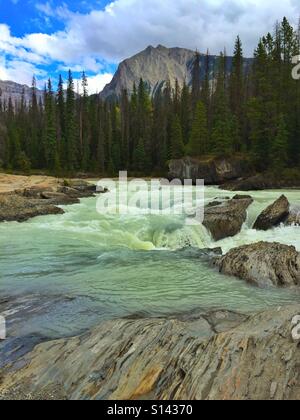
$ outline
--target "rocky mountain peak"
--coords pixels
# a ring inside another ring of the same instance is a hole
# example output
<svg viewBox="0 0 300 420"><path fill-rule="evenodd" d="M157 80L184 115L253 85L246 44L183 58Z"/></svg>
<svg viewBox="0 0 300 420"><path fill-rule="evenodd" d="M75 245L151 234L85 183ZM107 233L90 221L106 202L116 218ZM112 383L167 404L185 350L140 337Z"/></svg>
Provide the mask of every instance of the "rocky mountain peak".
<svg viewBox="0 0 300 420"><path fill-rule="evenodd" d="M144 50L130 58L125 60L120 64L116 73L112 81L104 89L100 95L104 99L112 97L119 97L123 89L127 89L130 94L132 92L134 83L138 84L141 76L149 87L151 94L155 94L160 89L169 81L173 88L177 79L181 88L185 82L191 84L191 68L194 58L195 52L191 50L177 47L173 48L168 48L160 44L156 47L150 45ZM206 54L200 54L200 61L202 76L204 76ZM212 55L210 58L210 69L212 75L217 61L218 57ZM229 57L228 61L229 71L232 64L232 58ZM248 65L251 59L245 59L245 65Z"/></svg>

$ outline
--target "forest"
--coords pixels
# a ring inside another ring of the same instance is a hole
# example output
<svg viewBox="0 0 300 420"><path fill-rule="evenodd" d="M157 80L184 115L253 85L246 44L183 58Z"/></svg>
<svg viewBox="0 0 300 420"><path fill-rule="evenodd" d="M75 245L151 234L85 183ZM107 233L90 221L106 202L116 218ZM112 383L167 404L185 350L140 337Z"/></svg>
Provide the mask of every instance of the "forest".
<svg viewBox="0 0 300 420"><path fill-rule="evenodd" d="M226 50L220 53L212 75L210 69L210 54L206 56L205 76L200 78L200 54L196 51L192 67L192 84L181 87L177 82L174 89L167 82L162 90L151 97L147 85L142 78L130 94L124 89L119 99L102 101L99 95L88 95L88 79L83 71L82 78L82 95L76 93L71 70L66 85L60 75L57 90L50 78L44 91L44 100L37 100L36 81L33 77L31 101L28 105L23 98L17 105L10 100L0 103L0 135L4 148L4 157L0 165L3 170L27 172L34 170L45 171L57 175L79 173L77 172L113 175L124 168L133 174L165 174L168 160L188 156L206 159L213 157L239 155L247 156L258 172L271 171L280 174L298 167L300 162L300 81L292 78L293 58L300 53L300 30L295 30L285 17L282 22L276 24L273 31L260 39L250 66L245 67L242 40L238 36L235 45L231 72L228 71Z"/></svg>

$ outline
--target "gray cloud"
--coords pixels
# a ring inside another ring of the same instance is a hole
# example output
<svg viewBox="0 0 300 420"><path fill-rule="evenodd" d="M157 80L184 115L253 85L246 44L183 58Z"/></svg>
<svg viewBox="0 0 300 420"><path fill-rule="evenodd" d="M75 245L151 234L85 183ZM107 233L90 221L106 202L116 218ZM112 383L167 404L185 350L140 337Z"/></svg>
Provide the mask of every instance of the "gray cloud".
<svg viewBox="0 0 300 420"><path fill-rule="evenodd" d="M50 2L38 3L37 8L46 17L60 19L64 24L64 30L50 34L40 33L27 34L21 39L12 36L7 25L0 25L0 46L4 54L10 54L15 60L23 60L33 66L44 63L58 62L60 68L83 68L96 74L103 72L105 68L105 62L116 63L140 51L150 44L154 45L163 44L169 47L176 46L199 50L205 52L208 47L211 53L217 54L225 47L231 54L236 36L240 35L243 42L245 55L251 56L260 36L272 30L275 22L287 16L293 24L297 24L300 13L300 0L137 0L116 0L102 10L93 10L86 14L73 13L64 5L54 10ZM0 73L10 75L12 70L8 72L10 61L0 63ZM28 70L23 78L28 78Z"/></svg>
<svg viewBox="0 0 300 420"><path fill-rule="evenodd" d="M259 37L272 29L276 20L280 20L286 15L292 23L296 23L300 14L300 5L299 0L235 0L117 0L101 11L95 10L86 15L74 14L67 10L59 9L59 17L66 20L66 30L59 34L53 34L52 41L57 37L62 42L64 53L68 48L71 56L78 57L85 52L95 57L99 56L107 60L116 62L133 54L151 44L164 44L168 46L180 46L203 51L209 48L212 53L217 53L225 47L231 52L235 38L239 34L243 40L245 53L251 56ZM47 51L51 56L51 45Z"/></svg>

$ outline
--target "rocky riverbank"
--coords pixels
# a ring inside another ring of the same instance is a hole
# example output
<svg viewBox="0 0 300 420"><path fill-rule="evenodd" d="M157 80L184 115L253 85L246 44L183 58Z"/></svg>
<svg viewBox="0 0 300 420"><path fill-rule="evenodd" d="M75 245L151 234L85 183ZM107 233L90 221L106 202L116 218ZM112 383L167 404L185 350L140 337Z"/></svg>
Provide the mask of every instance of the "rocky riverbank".
<svg viewBox="0 0 300 420"><path fill-rule="evenodd" d="M241 315L226 311L201 312L165 319L122 319L105 322L86 334L69 339L63 339L38 345L33 351L22 357L13 365L1 370L0 399L33 399L41 397L45 399L128 399L215 400L219 399L268 400L300 399L300 354L298 342L292 339L292 319L300 313L300 304L290 307L278 308L250 316Z"/></svg>
<svg viewBox="0 0 300 420"><path fill-rule="evenodd" d="M254 171L248 159L242 156L238 156L230 158L214 158L200 159L188 157L176 160L171 160L169 163L169 179L180 179L182 180L191 179L194 183L198 180L204 179L206 185L213 185L222 184L231 180L235 180L241 177L253 175Z"/></svg>
<svg viewBox="0 0 300 420"><path fill-rule="evenodd" d="M0 177L0 222L9 221L14 221L23 222L33 217L52 214L62 214L65 212L59 206L79 203L79 199L93 196L96 192L96 186L82 180L62 180L50 177L35 176L31 177L27 177L1 174Z"/></svg>
<svg viewBox="0 0 300 420"><path fill-rule="evenodd" d="M299 173L294 176L290 177L283 176L279 178L274 176L275 175L267 173L265 174L258 174L249 176L245 173L240 177L224 182L220 187L221 189L231 191L258 191L275 189L300 188L300 184Z"/></svg>

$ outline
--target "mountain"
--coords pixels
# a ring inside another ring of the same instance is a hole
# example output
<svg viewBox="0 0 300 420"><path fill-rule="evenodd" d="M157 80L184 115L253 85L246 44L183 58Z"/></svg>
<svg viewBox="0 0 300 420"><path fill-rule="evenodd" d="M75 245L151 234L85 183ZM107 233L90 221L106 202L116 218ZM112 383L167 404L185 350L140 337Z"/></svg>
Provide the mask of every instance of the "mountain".
<svg viewBox="0 0 300 420"><path fill-rule="evenodd" d="M191 81L191 70L195 54L195 51L182 48L167 48L161 45L156 47L150 46L143 51L130 58L123 61L119 66L111 82L104 89L100 94L101 98L106 99L112 97L119 97L123 89L126 88L130 94L133 88L134 83L138 84L141 77L147 84L152 95L164 86L168 80L174 88L176 79L182 88L185 81L189 85ZM210 78L213 79L213 71L216 66L218 57L213 55L210 58ZM204 72L206 59L206 55L201 54L201 74L204 78ZM232 57L228 57L228 66L227 70L230 72L232 65ZM245 59L245 67L246 69L253 59Z"/></svg>
<svg viewBox="0 0 300 420"><path fill-rule="evenodd" d="M20 102L22 95L23 91L26 103L29 103L31 99L31 88L26 85L22 85L11 81L1 81L0 79L0 101L8 103L10 97L12 100L13 104L18 103ZM39 101L39 98L43 98L43 93L41 90L37 90L37 96Z"/></svg>

